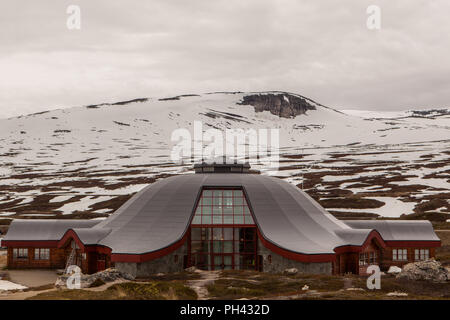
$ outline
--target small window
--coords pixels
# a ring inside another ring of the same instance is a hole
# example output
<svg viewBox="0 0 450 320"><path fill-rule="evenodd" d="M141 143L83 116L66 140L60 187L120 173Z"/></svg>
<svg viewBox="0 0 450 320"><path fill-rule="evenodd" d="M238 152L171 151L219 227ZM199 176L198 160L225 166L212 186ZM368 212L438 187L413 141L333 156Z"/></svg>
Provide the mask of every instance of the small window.
<svg viewBox="0 0 450 320"><path fill-rule="evenodd" d="M368 265L369 259L369 253L365 252L366 253L360 253L359 256L359 265L362 266Z"/></svg>
<svg viewBox="0 0 450 320"><path fill-rule="evenodd" d="M408 260L407 253L407 249L393 249L393 261L406 261Z"/></svg>
<svg viewBox="0 0 450 320"><path fill-rule="evenodd" d="M267 258L269 264L273 263L272 262L272 256L270 255L268 255Z"/></svg>
<svg viewBox="0 0 450 320"><path fill-rule="evenodd" d="M34 251L34 259L37 260L49 260L50 258L50 249L48 248L35 248Z"/></svg>
<svg viewBox="0 0 450 320"><path fill-rule="evenodd" d="M429 259L429 249L415 249L415 259L416 261L420 261Z"/></svg>
<svg viewBox="0 0 450 320"><path fill-rule="evenodd" d="M16 259L28 259L28 249L26 248L14 248L13 251L13 258Z"/></svg>

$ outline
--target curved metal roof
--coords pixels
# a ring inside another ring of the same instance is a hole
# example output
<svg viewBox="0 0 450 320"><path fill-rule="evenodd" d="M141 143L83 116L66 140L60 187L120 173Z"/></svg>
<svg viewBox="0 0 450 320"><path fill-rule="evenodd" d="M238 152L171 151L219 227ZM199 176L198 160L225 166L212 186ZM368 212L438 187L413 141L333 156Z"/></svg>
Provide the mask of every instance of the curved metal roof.
<svg viewBox="0 0 450 320"><path fill-rule="evenodd" d="M111 248L113 253L138 254L153 252L169 246L182 239L189 226L190 221L196 202L203 187L240 187L244 189L259 229L264 239L283 249L297 253L308 254L334 254L333 248L347 244L344 240L337 235L335 231L343 231L351 229L329 214L311 198L296 187L286 182L276 178L254 174L214 174L190 174L173 177L160 181L146 188L134 197L107 219L98 224L95 228L107 228L112 229L111 233L98 243Z"/></svg>

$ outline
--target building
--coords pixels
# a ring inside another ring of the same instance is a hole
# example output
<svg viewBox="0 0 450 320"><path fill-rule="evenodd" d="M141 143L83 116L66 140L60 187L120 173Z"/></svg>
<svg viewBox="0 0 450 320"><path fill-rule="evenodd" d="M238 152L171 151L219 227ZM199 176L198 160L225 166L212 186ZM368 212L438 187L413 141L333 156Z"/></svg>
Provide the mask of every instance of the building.
<svg viewBox="0 0 450 320"><path fill-rule="evenodd" d="M248 165L236 164L203 164L194 166L196 173L176 176L159 181L143 189L105 220L14 220L3 242L8 248L8 268L63 268L71 264L78 264L85 273L92 273L113 266L134 276L141 277L160 272L177 272L191 266L206 270L229 269L250 269L268 272L281 272L287 268L295 267L302 272L312 273L339 274L347 273L364 274L368 265L378 263L383 271L392 265L401 266L406 263L433 257L435 248L440 246L440 240L436 235L429 221L395 221L375 220L341 221L336 219L305 193L296 187L277 178L250 173Z"/></svg>

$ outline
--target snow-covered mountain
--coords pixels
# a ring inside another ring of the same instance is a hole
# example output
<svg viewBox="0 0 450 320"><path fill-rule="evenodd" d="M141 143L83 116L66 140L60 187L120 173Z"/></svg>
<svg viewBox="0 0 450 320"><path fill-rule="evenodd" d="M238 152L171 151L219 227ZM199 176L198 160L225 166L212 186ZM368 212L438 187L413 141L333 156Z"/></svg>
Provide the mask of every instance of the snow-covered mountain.
<svg viewBox="0 0 450 320"><path fill-rule="evenodd" d="M0 219L36 217L101 217L109 214L133 194L149 183L170 175L191 172L191 164L174 164L170 157L172 147L171 136L174 129L183 128L193 132L194 121L201 121L204 129L279 129L281 164L280 170L276 172L257 166L264 174L274 174L305 189L337 216L397 216L404 214L436 213L440 218L450 211L449 197L450 187L450 115L436 111L420 117L413 113L401 114L391 117L346 113L322 105L300 95L281 92L236 92L187 95L174 97L148 98L63 109L0 120Z"/></svg>

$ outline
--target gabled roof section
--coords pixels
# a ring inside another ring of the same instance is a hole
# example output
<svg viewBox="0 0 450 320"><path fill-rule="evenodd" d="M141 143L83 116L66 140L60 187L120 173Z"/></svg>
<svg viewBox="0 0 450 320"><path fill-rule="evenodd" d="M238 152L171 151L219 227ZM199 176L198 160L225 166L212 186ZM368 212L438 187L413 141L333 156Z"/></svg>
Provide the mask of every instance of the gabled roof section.
<svg viewBox="0 0 450 320"><path fill-rule="evenodd" d="M11 224L6 235L3 240L6 241L59 241L68 229L73 228L91 228L100 222L97 220L47 220L41 219L25 220L15 219Z"/></svg>
<svg viewBox="0 0 450 320"><path fill-rule="evenodd" d="M386 220L347 220L343 222L353 229L373 229L377 230L385 241L440 241L440 240L435 233L430 221L416 221L404 220L400 221Z"/></svg>
<svg viewBox="0 0 450 320"><path fill-rule="evenodd" d="M96 245L111 232L112 230L108 228L75 228L71 230L73 230L84 245Z"/></svg>

